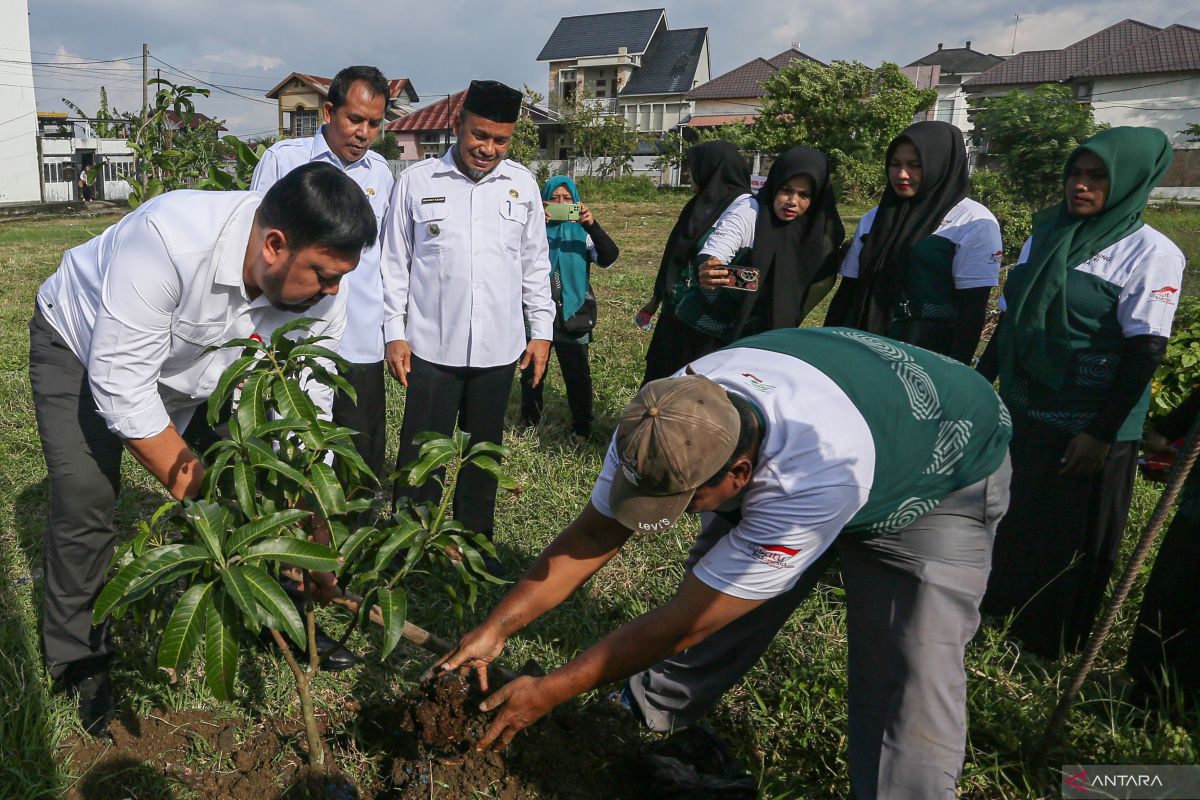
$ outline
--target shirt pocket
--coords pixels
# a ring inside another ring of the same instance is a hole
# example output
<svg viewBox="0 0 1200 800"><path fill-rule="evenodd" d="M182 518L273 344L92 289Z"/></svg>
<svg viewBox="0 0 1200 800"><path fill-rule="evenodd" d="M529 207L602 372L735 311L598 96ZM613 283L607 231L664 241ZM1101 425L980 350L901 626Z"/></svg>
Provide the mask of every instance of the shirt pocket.
<svg viewBox="0 0 1200 800"><path fill-rule="evenodd" d="M218 321L195 322L182 319L178 319L172 324L170 349L167 357L167 361L163 366L164 373L172 373L191 370L202 362L207 363L213 354L205 352L207 348L224 344L226 323Z"/></svg>
<svg viewBox="0 0 1200 800"><path fill-rule="evenodd" d="M419 255L422 250L427 250L439 251L445 248L448 239L446 203L432 203L417 205L412 212L414 253Z"/></svg>
<svg viewBox="0 0 1200 800"><path fill-rule="evenodd" d="M505 249L514 254L519 253L525 226L528 221L530 212L528 206L506 198L499 203L499 211L500 239Z"/></svg>

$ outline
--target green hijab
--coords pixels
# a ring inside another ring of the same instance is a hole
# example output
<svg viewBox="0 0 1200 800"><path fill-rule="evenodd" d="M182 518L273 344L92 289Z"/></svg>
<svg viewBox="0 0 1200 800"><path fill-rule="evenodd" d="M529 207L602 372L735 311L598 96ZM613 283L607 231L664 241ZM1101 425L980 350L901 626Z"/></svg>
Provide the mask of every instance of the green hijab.
<svg viewBox="0 0 1200 800"><path fill-rule="evenodd" d="M583 306L588 288L588 271L590 256L587 244L588 234L577 221L547 221L547 235L552 272L551 280L561 282L562 313L565 322ZM553 192L560 186L567 186L573 202L580 203L580 196L575 184L568 176L556 176L549 179L542 189L542 199L550 203Z"/></svg>
<svg viewBox="0 0 1200 800"><path fill-rule="evenodd" d="M1000 385L1010 385L1018 366L1035 380L1053 388L1060 388L1070 365L1068 317L1065 287L1070 269L1089 260L1099 252L1138 230L1144 224L1142 216L1149 194L1171 164L1173 151L1163 131L1146 127L1115 127L1099 132L1076 148L1067 160L1063 175L1064 186L1073 163L1085 149L1097 156L1109 172L1109 192L1101 212L1085 218L1070 215L1065 199L1034 214L1031 250L1026 264L1012 273L1005 288L1006 309L1000 333Z"/></svg>

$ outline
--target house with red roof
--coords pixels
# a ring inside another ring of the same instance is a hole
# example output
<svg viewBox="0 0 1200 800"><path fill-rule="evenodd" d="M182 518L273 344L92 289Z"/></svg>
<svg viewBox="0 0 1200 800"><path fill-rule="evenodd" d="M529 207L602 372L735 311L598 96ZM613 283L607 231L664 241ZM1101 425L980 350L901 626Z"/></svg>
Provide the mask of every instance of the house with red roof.
<svg viewBox="0 0 1200 800"><path fill-rule="evenodd" d="M327 98L332 78L294 71L265 94L267 98L276 100L278 105L278 136L283 137L296 137L313 136L323 122L322 108ZM420 99L408 78L390 79L390 95L387 113L387 120L395 120L408 114Z"/></svg>
<svg viewBox="0 0 1200 800"><path fill-rule="evenodd" d="M386 125L386 131L395 135L397 143L401 150L401 160L419 160L427 158L441 158L456 140L452 128L452 120L461 113L466 94L464 90L432 103ZM525 108L539 129L539 148L545 152L552 144L561 126L548 109L525 103Z"/></svg>
<svg viewBox="0 0 1200 800"><path fill-rule="evenodd" d="M970 100L1001 95L1013 90L1031 91L1044 82L1070 85L1075 101L1091 105L1096 121L1114 126L1127 125L1158 127L1169 137L1176 152L1173 164L1156 193L1161 196L1200 197L1200 143L1191 142L1183 130L1193 124L1200 124L1200 30L1179 23L1161 28L1128 18L1061 49L1029 51L1016 54L962 84Z"/></svg>

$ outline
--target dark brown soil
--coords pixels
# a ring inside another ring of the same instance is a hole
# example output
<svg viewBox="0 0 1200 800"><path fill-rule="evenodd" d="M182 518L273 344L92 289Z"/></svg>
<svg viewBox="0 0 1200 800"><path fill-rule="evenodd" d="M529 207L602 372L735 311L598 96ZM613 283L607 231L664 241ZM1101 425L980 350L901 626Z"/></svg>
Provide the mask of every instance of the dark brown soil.
<svg viewBox="0 0 1200 800"><path fill-rule="evenodd" d="M335 780L310 778L304 765L302 724L297 720L228 721L206 712L158 712L146 718L123 717L112 725L112 743L81 737L69 740L62 755L80 777L66 796L71 800L113 800L117 797L168 798L180 795L183 787L197 795L218 800L261 800L322 798L326 800L409 800L435 798L560 798L572 800L619 800L662 796L649 783L649 774L638 757L641 739L637 726L624 711L604 703L588 708L567 704L524 732L502 753L475 751L474 744L487 728L488 717L477 710L482 696L454 675L415 690L395 705L361 709L352 701L334 724L323 718L318 721L335 754L352 740L354 750L378 762L378 779L355 790ZM326 729L335 730L332 743Z"/></svg>

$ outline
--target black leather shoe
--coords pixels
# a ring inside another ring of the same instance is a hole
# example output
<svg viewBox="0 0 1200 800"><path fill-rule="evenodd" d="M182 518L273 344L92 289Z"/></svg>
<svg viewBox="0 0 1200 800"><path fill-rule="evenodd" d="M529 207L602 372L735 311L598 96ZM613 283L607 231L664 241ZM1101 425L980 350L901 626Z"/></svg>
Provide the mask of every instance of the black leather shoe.
<svg viewBox="0 0 1200 800"><path fill-rule="evenodd" d="M71 682L70 691L76 695L79 718L82 726L89 735L99 738L111 738L108 728L116 713L115 699L106 665L82 669L68 678Z"/></svg>

